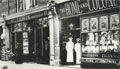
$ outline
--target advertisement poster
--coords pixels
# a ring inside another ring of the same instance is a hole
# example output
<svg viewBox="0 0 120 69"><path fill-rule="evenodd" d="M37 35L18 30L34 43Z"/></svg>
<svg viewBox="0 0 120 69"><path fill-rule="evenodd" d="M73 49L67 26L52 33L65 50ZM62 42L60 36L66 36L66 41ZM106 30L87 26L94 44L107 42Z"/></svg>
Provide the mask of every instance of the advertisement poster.
<svg viewBox="0 0 120 69"><path fill-rule="evenodd" d="M108 30L108 16L101 16L100 19L100 30Z"/></svg>
<svg viewBox="0 0 120 69"><path fill-rule="evenodd" d="M120 25L119 20L119 15L117 14L112 14L114 15L110 15L110 29L119 29Z"/></svg>
<svg viewBox="0 0 120 69"><path fill-rule="evenodd" d="M23 38L28 38L28 32L23 32Z"/></svg>
<svg viewBox="0 0 120 69"><path fill-rule="evenodd" d="M98 17L93 17L95 18L90 18L90 30L94 32L94 31L98 31Z"/></svg>
<svg viewBox="0 0 120 69"><path fill-rule="evenodd" d="M88 32L89 30L89 19L82 19L82 32Z"/></svg>
<svg viewBox="0 0 120 69"><path fill-rule="evenodd" d="M23 53L25 54L29 54L29 49L28 48L29 44L28 37L28 32L23 32Z"/></svg>
<svg viewBox="0 0 120 69"><path fill-rule="evenodd" d="M29 54L28 43L28 39L23 39L23 53L25 54Z"/></svg>
<svg viewBox="0 0 120 69"><path fill-rule="evenodd" d="M29 54L29 52L28 47L24 47L23 50L24 55L25 54Z"/></svg>

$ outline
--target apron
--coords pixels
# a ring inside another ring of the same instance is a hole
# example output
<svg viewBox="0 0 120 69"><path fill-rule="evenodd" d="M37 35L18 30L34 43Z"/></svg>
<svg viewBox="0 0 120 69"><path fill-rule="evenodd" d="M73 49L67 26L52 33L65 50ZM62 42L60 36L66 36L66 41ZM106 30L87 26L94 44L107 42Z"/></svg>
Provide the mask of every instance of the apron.
<svg viewBox="0 0 120 69"><path fill-rule="evenodd" d="M74 61L73 58L73 51L74 43L72 42L67 42L66 46L67 56L67 60L66 58L67 62L73 62Z"/></svg>

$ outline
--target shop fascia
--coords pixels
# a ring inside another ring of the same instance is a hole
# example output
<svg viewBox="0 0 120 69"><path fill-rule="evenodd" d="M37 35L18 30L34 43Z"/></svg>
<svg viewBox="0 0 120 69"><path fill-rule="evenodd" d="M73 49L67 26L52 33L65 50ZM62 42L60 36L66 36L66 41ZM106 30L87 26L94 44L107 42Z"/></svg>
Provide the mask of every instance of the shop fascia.
<svg viewBox="0 0 120 69"><path fill-rule="evenodd" d="M71 1L60 4L56 6L58 8L56 8L58 13L61 17L74 15L79 14L88 13L89 12L101 10L105 9L119 6L119 1L117 0L79 0L77 1ZM60 15L63 14L65 15Z"/></svg>
<svg viewBox="0 0 120 69"><path fill-rule="evenodd" d="M27 15L15 18L7 21L7 24L15 23L28 20L37 18L41 17L48 16L48 10L44 10L44 11L39 12Z"/></svg>

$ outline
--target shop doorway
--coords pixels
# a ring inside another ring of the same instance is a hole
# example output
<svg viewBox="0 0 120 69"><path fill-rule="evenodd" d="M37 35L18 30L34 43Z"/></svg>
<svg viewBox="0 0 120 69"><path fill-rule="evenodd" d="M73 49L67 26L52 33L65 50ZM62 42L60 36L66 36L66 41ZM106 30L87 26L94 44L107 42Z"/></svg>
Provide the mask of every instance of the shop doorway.
<svg viewBox="0 0 120 69"><path fill-rule="evenodd" d="M77 63L76 59L77 61L77 54L76 56L77 53L74 48L74 46L73 47L72 51L72 55L70 56L74 57L70 59L69 58L70 62L66 60L69 60L67 59L68 55L67 56L68 53L66 47L68 40L69 42L69 37L73 38L72 39L72 41L73 45L75 45L77 42L76 40L79 38L80 40L80 24L79 17L73 17L75 18L71 18L60 20L62 21L61 24L61 29L60 44L61 44L60 51L60 56L62 63L62 65L66 65L77 64L76 61Z"/></svg>
<svg viewBox="0 0 120 69"><path fill-rule="evenodd" d="M22 32L12 32L12 52L15 53L15 50L17 46L16 46L18 42L22 47L23 40L22 42L23 39L22 36Z"/></svg>
<svg viewBox="0 0 120 69"><path fill-rule="evenodd" d="M33 57L34 55L34 29L33 25L34 27L33 23L30 22L29 24L29 21L25 22L24 22L13 24L11 26L12 30L11 31L11 37L10 37L12 41L11 42L12 48L12 52L15 53L16 49L18 44L20 44L20 45L22 48L23 57L23 61L25 61L26 62L35 60L35 57Z"/></svg>
<svg viewBox="0 0 120 69"><path fill-rule="evenodd" d="M50 63L49 62L49 54L50 50L49 43L49 27L43 27L36 30L36 53L39 63L46 64Z"/></svg>

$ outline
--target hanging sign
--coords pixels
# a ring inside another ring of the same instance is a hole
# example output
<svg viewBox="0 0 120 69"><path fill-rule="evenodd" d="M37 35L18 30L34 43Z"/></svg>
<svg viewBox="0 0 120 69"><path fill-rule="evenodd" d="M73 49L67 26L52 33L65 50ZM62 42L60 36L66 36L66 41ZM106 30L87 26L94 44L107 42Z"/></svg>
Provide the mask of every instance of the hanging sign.
<svg viewBox="0 0 120 69"><path fill-rule="evenodd" d="M99 27L100 25L100 30L107 30L108 28L108 16L101 16L100 19L100 24Z"/></svg>
<svg viewBox="0 0 120 69"><path fill-rule="evenodd" d="M88 32L89 30L89 19L82 19L82 32Z"/></svg>
<svg viewBox="0 0 120 69"><path fill-rule="evenodd" d="M119 19L119 15L117 14L112 14L114 15L110 15L110 29L119 29L120 27Z"/></svg>
<svg viewBox="0 0 120 69"><path fill-rule="evenodd" d="M95 18L90 18L90 31L98 31L98 17L93 17Z"/></svg>

